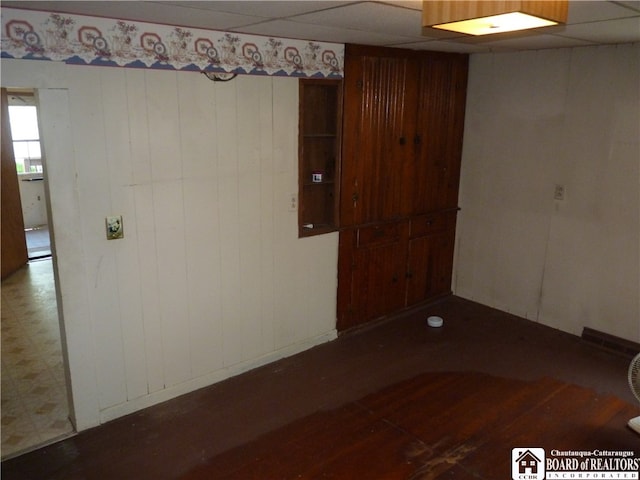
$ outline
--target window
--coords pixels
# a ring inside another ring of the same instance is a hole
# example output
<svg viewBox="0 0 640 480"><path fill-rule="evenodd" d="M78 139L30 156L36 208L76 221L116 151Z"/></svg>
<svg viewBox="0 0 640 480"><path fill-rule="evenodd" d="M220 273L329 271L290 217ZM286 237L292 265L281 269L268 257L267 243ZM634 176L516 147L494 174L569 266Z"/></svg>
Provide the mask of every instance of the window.
<svg viewBox="0 0 640 480"><path fill-rule="evenodd" d="M31 173L42 173L43 170L40 139L38 125L37 109L33 95L19 94L9 92L9 117L17 172L20 174Z"/></svg>

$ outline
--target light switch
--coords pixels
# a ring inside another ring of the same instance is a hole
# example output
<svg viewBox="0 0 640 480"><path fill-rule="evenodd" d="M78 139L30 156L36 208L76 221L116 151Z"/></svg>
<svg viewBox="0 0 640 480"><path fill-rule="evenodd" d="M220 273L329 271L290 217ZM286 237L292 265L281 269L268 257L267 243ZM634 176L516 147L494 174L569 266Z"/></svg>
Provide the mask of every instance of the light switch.
<svg viewBox="0 0 640 480"><path fill-rule="evenodd" d="M123 223L122 216L107 216L105 221L106 225L106 235L108 240L119 239L123 238L124 235L123 230Z"/></svg>
<svg viewBox="0 0 640 480"><path fill-rule="evenodd" d="M292 212L297 211L298 203L298 195L294 193L290 195L289 202L289 206L288 210Z"/></svg>

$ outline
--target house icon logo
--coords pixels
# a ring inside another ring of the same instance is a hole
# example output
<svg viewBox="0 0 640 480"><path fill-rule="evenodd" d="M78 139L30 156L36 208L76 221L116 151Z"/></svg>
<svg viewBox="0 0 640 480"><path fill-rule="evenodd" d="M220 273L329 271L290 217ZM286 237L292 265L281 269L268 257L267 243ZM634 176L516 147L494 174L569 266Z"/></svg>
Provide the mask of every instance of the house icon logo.
<svg viewBox="0 0 640 480"><path fill-rule="evenodd" d="M541 448L514 448L512 451L512 480L544 480L545 476L545 451Z"/></svg>

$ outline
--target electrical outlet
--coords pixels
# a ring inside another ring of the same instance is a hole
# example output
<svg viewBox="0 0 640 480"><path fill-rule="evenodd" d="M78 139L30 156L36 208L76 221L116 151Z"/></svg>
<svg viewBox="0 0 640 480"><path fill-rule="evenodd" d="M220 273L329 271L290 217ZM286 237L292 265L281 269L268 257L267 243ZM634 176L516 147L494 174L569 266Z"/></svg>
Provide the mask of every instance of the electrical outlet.
<svg viewBox="0 0 640 480"><path fill-rule="evenodd" d="M297 210L298 206L298 195L296 194L291 194L289 200L289 206L288 210L292 212L298 211Z"/></svg>
<svg viewBox="0 0 640 480"><path fill-rule="evenodd" d="M564 200L565 198L565 189L564 185L557 184L555 185L554 194L554 199L557 200Z"/></svg>
<svg viewBox="0 0 640 480"><path fill-rule="evenodd" d="M123 238L124 235L123 230L123 225L122 216L107 216L105 220L106 230L106 236L108 240L119 239Z"/></svg>

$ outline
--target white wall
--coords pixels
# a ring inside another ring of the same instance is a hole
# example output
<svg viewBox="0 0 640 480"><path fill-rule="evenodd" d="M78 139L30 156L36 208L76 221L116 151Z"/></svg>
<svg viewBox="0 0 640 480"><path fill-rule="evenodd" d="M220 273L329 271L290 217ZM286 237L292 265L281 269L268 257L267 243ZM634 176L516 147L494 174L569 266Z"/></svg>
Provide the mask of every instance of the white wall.
<svg viewBox="0 0 640 480"><path fill-rule="evenodd" d="M42 180L42 173L35 174L30 173L28 174L22 174L18 175L18 180L24 224L25 228L33 228L47 224L47 210L44 184ZM28 181L33 178L40 179Z"/></svg>
<svg viewBox="0 0 640 480"><path fill-rule="evenodd" d="M213 83L200 74L116 68L66 66L51 62L2 60L2 85L38 88L63 322L77 429L83 429L335 338L337 271L337 233L302 239L297 239L297 212L288 211L290 193L297 193L298 80L289 78L239 76L229 83ZM106 215L123 215L125 239L106 241L104 224Z"/></svg>
<svg viewBox="0 0 640 480"><path fill-rule="evenodd" d="M640 97L640 48L639 44L527 52L473 55L471 59L460 194L460 211L454 286L455 294L579 335L586 326L634 341L640 341ZM566 200L554 201L554 185L565 185Z"/></svg>

